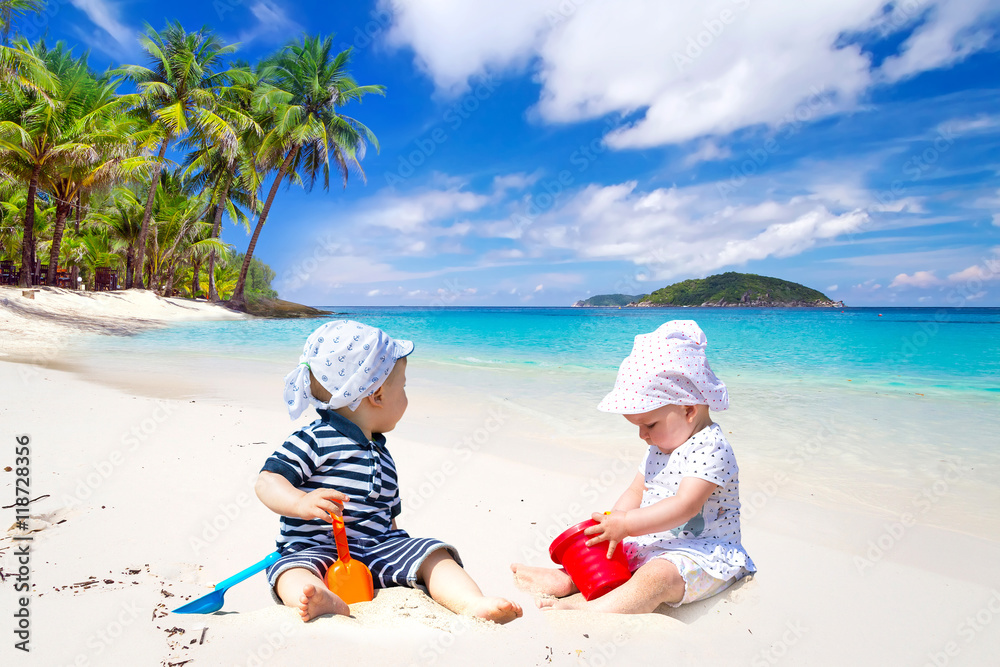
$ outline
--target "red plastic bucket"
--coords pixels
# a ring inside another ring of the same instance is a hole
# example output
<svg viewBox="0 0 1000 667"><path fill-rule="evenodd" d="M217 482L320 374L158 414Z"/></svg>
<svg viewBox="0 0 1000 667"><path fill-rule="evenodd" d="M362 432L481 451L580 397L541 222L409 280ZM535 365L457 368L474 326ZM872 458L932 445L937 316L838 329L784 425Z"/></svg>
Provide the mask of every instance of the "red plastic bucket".
<svg viewBox="0 0 1000 667"><path fill-rule="evenodd" d="M571 527L556 537L550 546L549 550L552 561L563 566L586 600L596 599L613 590L627 581L631 577L626 556L620 543L616 546L611 559L607 558L607 543L602 543L589 547L584 543L591 537L583 534L585 529L598 523L592 520L587 520Z"/></svg>

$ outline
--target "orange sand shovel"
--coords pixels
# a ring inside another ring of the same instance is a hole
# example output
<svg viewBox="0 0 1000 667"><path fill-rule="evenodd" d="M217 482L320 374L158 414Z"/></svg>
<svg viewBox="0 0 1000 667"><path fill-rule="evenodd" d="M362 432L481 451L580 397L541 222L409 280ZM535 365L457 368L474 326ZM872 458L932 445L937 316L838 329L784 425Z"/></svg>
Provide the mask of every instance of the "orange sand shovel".
<svg viewBox="0 0 1000 667"><path fill-rule="evenodd" d="M338 560L328 569L325 579L327 587L349 605L359 602L371 601L374 595L373 580L370 571L362 562L352 559L349 550L343 517L332 515L333 531L338 553Z"/></svg>

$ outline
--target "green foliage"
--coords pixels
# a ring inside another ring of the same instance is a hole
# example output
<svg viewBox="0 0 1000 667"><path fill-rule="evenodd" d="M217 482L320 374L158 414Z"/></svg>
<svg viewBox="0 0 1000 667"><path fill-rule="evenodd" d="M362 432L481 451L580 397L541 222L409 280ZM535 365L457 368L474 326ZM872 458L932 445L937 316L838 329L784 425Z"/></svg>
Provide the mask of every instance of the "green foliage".
<svg viewBox="0 0 1000 667"><path fill-rule="evenodd" d="M41 11L45 8L45 4L44 0L0 0L0 32L2 36L4 44L8 44L10 35L12 31L15 17L20 18L31 13L37 13Z"/></svg>
<svg viewBox="0 0 1000 667"><path fill-rule="evenodd" d="M329 188L331 160L347 186L349 168L354 167L364 176L360 163L369 142L378 149L377 137L364 124L339 112L340 108L369 94L384 94L384 87L376 85L359 86L347 70L352 49L334 54L332 38L304 36L301 41L295 40L260 64L253 108L256 118L265 131L256 149L258 163L263 169L277 172L248 246L247 255L251 257L279 187L286 177L310 190L321 176L325 190ZM238 307L243 304L248 263L246 261L230 304Z"/></svg>
<svg viewBox="0 0 1000 667"><path fill-rule="evenodd" d="M271 282L276 276L276 272L258 258L252 258L248 269L245 292L248 299L261 298L278 298L278 293L271 286ZM235 266L240 266L245 259L245 254L238 254L232 261Z"/></svg>
<svg viewBox="0 0 1000 667"><path fill-rule="evenodd" d="M597 295L589 298L581 302L581 306L596 307L617 307L624 306L630 303L640 301L648 295L640 295L610 294L608 295Z"/></svg>
<svg viewBox="0 0 1000 667"><path fill-rule="evenodd" d="M708 302L717 303L723 300L728 304L740 303L745 296L751 301L758 300L776 302L826 302L831 300L820 292L796 283L770 277L733 272L728 272L701 279L690 279L654 291L642 301L658 305L699 306Z"/></svg>
<svg viewBox="0 0 1000 667"><path fill-rule="evenodd" d="M20 283L28 287L35 279L28 267L36 263L50 266L46 280L53 281L58 270L70 269L90 283L97 267L119 269L121 284L148 287L161 293L208 294L211 299L275 298L274 271L253 257L256 242L280 184L290 181L311 188L318 180L328 189L332 171L346 183L349 169L364 176L360 163L368 145L378 146L376 137L363 123L341 113L341 107L370 93L383 94L382 86L358 86L348 71L351 50L334 52L332 37L305 37L291 42L255 65L230 58L239 45L224 43L208 26L190 32L174 21L158 32L148 25L139 43L146 57L144 65L125 64L100 76L89 68L86 54L77 57L69 47L16 39L12 46L0 45L0 258L21 264ZM246 256L235 256L221 238L224 218L250 229L252 216L258 219ZM16 20L43 7L45 0L0 0L0 34L16 25ZM178 168L165 156L168 147L187 152ZM266 203L259 201L263 183L277 172ZM136 92L120 95L117 86L127 79Z"/></svg>

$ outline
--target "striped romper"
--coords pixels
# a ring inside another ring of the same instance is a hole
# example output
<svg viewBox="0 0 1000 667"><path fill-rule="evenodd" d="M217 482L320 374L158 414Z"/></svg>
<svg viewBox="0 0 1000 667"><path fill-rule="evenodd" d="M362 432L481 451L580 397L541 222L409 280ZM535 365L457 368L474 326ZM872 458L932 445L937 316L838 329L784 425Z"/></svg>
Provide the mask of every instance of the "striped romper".
<svg viewBox="0 0 1000 667"><path fill-rule="evenodd" d="M392 528L392 521L401 511L395 465L380 433L369 441L358 426L331 410L318 409L319 419L293 434L267 460L261 470L281 475L295 487L306 492L321 488L333 488L349 496L343 511L351 557L364 563L371 571L375 589L396 585L418 587L417 571L428 555L439 549L447 549L455 560L461 564L457 550L452 546L433 538L411 538L405 531ZM282 557L266 570L273 598L280 603L274 586L280 574L291 568L305 568L323 580L328 569L338 558L330 523L319 519L306 520L282 515L277 546Z"/></svg>

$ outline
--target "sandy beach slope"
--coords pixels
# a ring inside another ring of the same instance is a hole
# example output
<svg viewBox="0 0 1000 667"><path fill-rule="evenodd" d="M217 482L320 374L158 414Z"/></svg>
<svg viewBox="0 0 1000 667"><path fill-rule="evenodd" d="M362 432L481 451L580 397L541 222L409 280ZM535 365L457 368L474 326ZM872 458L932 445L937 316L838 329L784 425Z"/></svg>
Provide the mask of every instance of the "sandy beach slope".
<svg viewBox="0 0 1000 667"><path fill-rule="evenodd" d="M112 335L129 335L173 322L242 319L246 316L203 301L160 297L150 291L136 290L109 292L76 291L51 287L32 287L33 298L25 297L22 288L0 286L0 330L4 334L0 339L0 356L14 356L38 363L58 359L70 340L82 333L96 333Z"/></svg>
<svg viewBox="0 0 1000 667"><path fill-rule="evenodd" d="M401 473L404 509L400 524L416 535L434 535L458 545L468 568L486 591L513 597L526 607L525 618L504 627L466 621L442 609L417 590L382 591L373 602L354 606L352 618L324 617L303 625L292 611L273 605L260 575L230 590L222 613L209 616L171 615L165 611L209 591L214 584L263 557L272 548L277 519L252 496L252 481L263 460L292 429L275 394L274 369L215 377L216 387L202 393L164 381L139 393L95 384L66 371L0 362L0 386L4 387L0 464L12 464L15 435L31 436L31 482L31 506L31 657L13 649L9 636L0 647L1 664L90 665L288 665L321 663L426 665L649 664L666 660L673 664L917 664L988 664L1000 649L1000 577L993 567L1000 559L997 541L920 524L895 527L884 515L814 505L768 493L769 472L744 465L744 494L767 493L768 500L744 525L744 542L761 569L758 576L709 601L645 616L621 617L573 612L541 612L513 584L507 567L512 560L544 565L549 536L591 509L608 506L631 475L641 450L627 437L603 455L574 449L570 438L508 407L497 396L466 392L460 418L445 410L439 391L413 373L410 410L390 442ZM6 574L16 571L10 530L0 544L0 565ZM8 576L2 585L4 617L11 623L12 581ZM0 495L13 500L13 472L2 472ZM4 510L5 529L13 520L13 510Z"/></svg>

